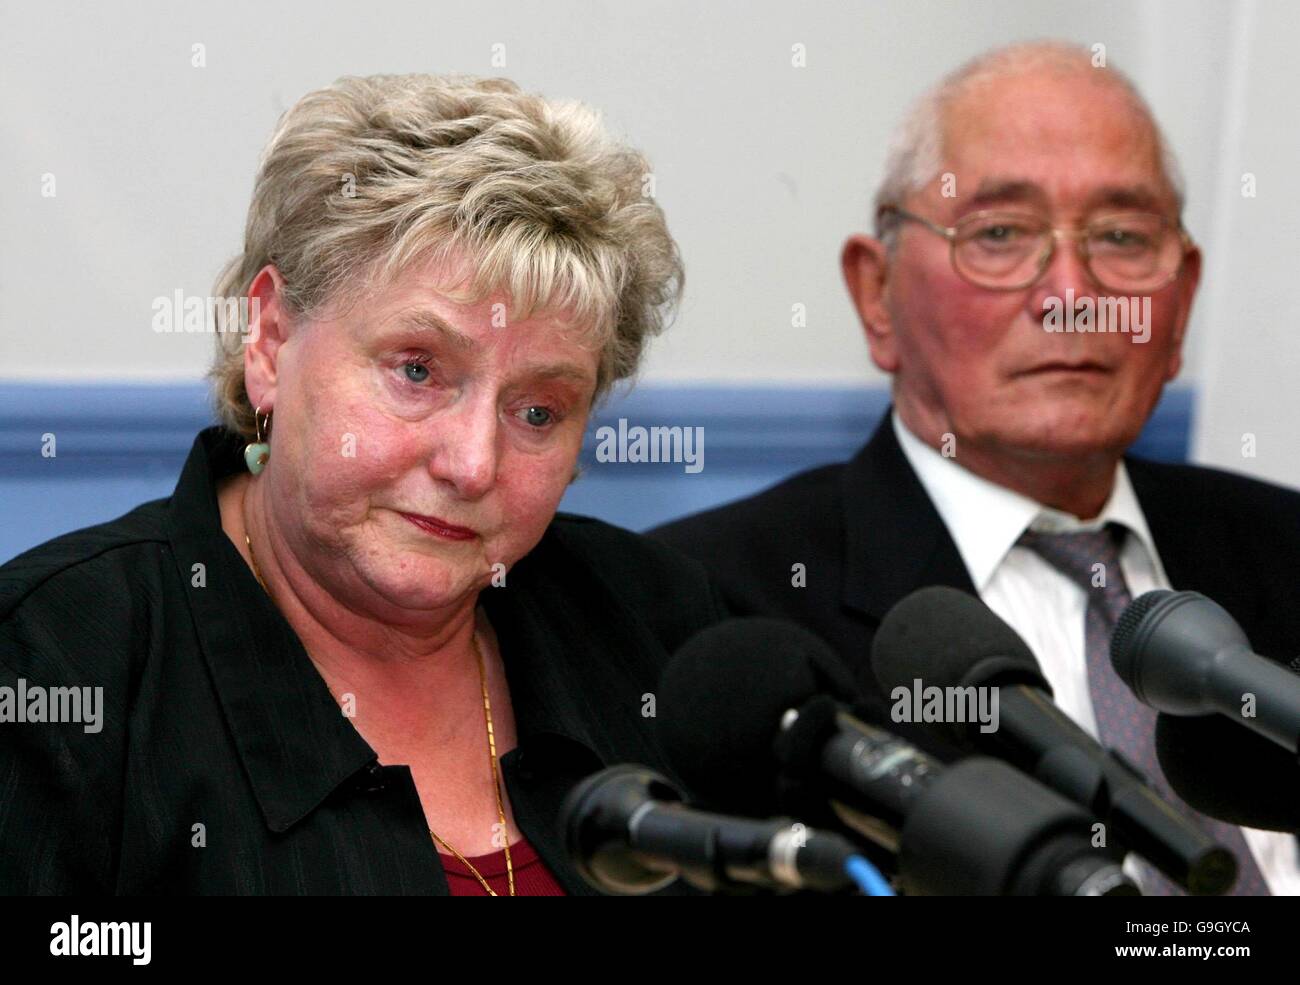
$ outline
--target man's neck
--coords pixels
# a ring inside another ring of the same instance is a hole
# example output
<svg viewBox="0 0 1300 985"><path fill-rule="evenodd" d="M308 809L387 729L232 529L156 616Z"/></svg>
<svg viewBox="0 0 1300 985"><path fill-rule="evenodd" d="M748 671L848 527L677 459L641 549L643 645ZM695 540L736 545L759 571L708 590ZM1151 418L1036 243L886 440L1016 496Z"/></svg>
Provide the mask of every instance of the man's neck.
<svg viewBox="0 0 1300 985"><path fill-rule="evenodd" d="M946 455L962 468L994 484L1017 493L1042 505L1070 514L1082 520L1089 520L1100 514L1113 492L1117 466L1121 456L1108 451L1073 456L1024 451L1002 447L993 448L958 439L956 455ZM944 454L943 435L954 433L942 422L913 422L901 407L897 410L901 424L922 443Z"/></svg>

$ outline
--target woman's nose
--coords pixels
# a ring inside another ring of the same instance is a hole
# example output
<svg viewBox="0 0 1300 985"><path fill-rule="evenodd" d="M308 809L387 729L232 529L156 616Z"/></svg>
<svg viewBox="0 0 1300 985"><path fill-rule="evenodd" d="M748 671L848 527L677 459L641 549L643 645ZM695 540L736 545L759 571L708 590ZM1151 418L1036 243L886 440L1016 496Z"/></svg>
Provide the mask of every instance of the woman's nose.
<svg viewBox="0 0 1300 985"><path fill-rule="evenodd" d="M495 485L500 458L500 424L495 401L487 399L467 399L459 402L433 425L437 430L437 441L429 460L430 471L434 478L451 485L462 499L479 499Z"/></svg>

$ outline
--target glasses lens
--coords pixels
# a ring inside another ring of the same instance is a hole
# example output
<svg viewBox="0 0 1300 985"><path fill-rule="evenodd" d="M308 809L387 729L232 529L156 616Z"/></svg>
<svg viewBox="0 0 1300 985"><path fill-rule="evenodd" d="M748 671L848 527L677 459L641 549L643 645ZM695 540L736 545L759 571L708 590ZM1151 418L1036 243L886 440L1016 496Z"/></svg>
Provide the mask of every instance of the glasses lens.
<svg viewBox="0 0 1300 985"><path fill-rule="evenodd" d="M954 242L954 259L961 273L972 281L991 287L1012 287L1031 281L1036 274L1050 238L1050 228L1042 220L1027 215L992 213L981 213L962 220L957 226Z"/></svg>
<svg viewBox="0 0 1300 985"><path fill-rule="evenodd" d="M1093 274L1100 282L1113 289L1137 292L1159 286L1168 281L1178 269L1182 259L1182 249L1179 235L1161 215L1127 214L1106 217L1090 224L1086 239L1086 248Z"/></svg>

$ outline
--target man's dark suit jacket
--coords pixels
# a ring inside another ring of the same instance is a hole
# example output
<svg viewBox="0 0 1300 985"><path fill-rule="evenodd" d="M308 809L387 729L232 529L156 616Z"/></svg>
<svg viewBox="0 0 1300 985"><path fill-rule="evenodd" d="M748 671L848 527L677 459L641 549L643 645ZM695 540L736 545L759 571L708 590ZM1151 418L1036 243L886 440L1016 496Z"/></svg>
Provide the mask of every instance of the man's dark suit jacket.
<svg viewBox="0 0 1300 985"><path fill-rule="evenodd" d="M889 701L869 671L871 643L883 616L902 598L925 585L945 585L976 593L956 545L898 443L887 414L870 440L849 463L821 467L798 474L755 496L671 523L650 534L705 563L734 614L784 616L820 634L847 662L866 691L867 716L945 759L955 754L924 731L890 722ZM1127 457L1128 472L1173 588L1201 592L1218 602L1240 623L1258 653L1289 663L1300 653L1300 493L1209 468L1163 464ZM792 586L792 565L806 565L806 587Z"/></svg>

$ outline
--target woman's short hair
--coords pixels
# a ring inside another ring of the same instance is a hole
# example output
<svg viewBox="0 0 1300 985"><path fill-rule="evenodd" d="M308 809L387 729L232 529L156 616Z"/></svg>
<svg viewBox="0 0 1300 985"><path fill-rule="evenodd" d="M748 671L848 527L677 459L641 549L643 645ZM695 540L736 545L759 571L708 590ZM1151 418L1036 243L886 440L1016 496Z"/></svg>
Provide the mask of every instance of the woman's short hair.
<svg viewBox="0 0 1300 985"><path fill-rule="evenodd" d="M653 175L644 156L608 135L595 111L580 104L545 100L504 79L412 74L347 77L305 96L284 114L262 155L246 223L243 252L228 262L216 280L217 351L212 373L221 422L244 435L253 435L253 408L245 391L242 334L248 330L245 296L262 267L274 263L286 282L283 297L293 316L309 315L346 298L353 303L383 288L412 264L460 256L469 260L472 274L455 294L470 303L504 290L516 320L541 312L564 311L601 346L596 396L635 373L647 340L664 328L680 296L683 274L679 253L653 194Z"/></svg>

